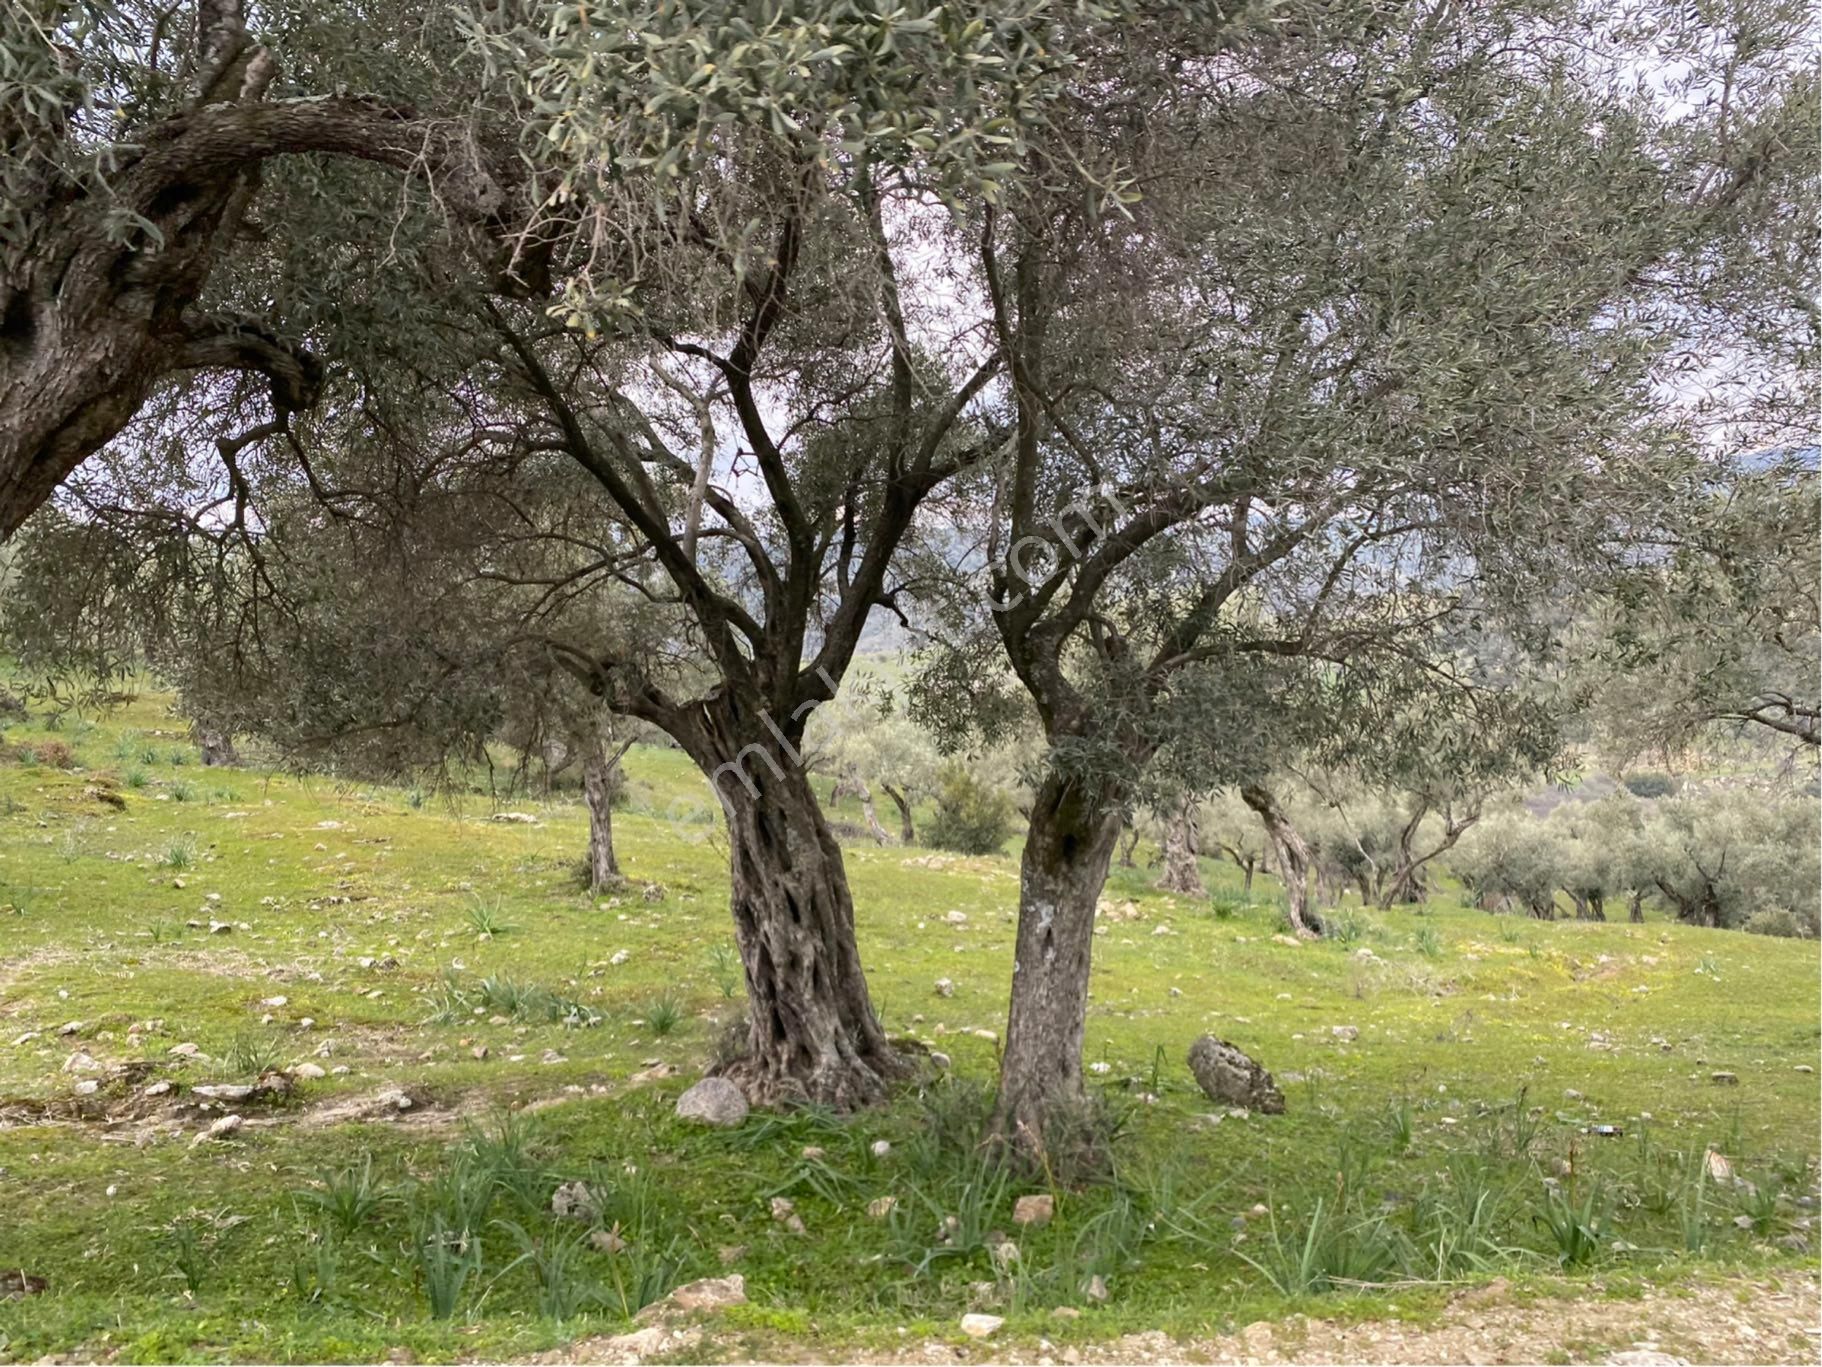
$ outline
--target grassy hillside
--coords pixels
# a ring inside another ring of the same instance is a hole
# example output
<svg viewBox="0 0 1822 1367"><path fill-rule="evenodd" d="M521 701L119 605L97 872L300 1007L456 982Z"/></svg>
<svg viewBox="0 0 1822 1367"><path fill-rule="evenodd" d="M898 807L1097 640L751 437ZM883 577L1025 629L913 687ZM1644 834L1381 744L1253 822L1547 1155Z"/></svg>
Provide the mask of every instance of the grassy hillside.
<svg viewBox="0 0 1822 1367"><path fill-rule="evenodd" d="M514 801L535 823L503 822L478 798L456 810L402 789L198 767L177 722L150 696L93 726L13 725L8 742L69 746L0 764L0 1263L45 1279L45 1292L0 1303L0 1361L78 1350L136 1360L508 1356L623 1327L629 1313L679 1280L743 1272L751 1303L728 1314L733 1354L809 1337L834 1352L956 1330L969 1308L1008 1316L997 1342L1093 1340L1140 1328L1192 1335L1321 1304L1329 1313L1423 1317L1449 1286L1501 1274L1534 1288L1624 1290L1704 1264L1805 1265L1817 1187L1818 946L1670 924L1538 924L1454 907L1343 914L1341 938L1305 946L1281 939L1269 880L1243 905L1232 868L1207 863L1213 904L1153 893L1146 870L1117 871L1098 935L1087 1053L1120 1129L1114 1174L1057 1192L1057 1218L1039 1230L1010 1223L1014 1198L1045 1186L1000 1175L972 1143L1005 1014L1017 886L1015 863L853 843L847 853L869 981L888 1027L948 1056L949 1074L877 1114L756 1116L731 1133L685 1129L669 1113L743 1006L720 851L701 780L672 752L636 750L617 842L632 883L622 896L590 899L577 882L586 826L579 806ZM1287 1116L1230 1115L1199 1094L1182 1061L1191 1040L1210 1030L1244 1047L1280 1077ZM286 1098L214 1101L195 1091L304 1065ZM593 1221L554 1218L552 1189L575 1178L592 1189ZM804 1233L773 1217L777 1197L791 1201ZM1732 1165L1728 1181L1706 1176L1710 1148ZM197 1137L228 1113L242 1123L216 1140Z"/></svg>

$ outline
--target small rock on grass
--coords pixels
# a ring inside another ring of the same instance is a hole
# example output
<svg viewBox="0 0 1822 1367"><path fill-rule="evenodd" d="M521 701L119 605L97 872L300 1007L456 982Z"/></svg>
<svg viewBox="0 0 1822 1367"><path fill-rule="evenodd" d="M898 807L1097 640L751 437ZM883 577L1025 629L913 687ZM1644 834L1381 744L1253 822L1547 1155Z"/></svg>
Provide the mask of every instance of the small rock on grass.
<svg viewBox="0 0 1822 1367"><path fill-rule="evenodd" d="M243 1118L237 1114L230 1114L219 1118L192 1140L192 1147L211 1141L225 1138L239 1130L243 1124Z"/></svg>
<svg viewBox="0 0 1822 1367"><path fill-rule="evenodd" d="M561 1183L552 1194L551 1212L559 1218L590 1220L594 1218L597 1205L594 1195L585 1183L578 1181Z"/></svg>
<svg viewBox="0 0 1822 1367"><path fill-rule="evenodd" d="M747 1117L750 1109L745 1094L737 1084L724 1077L705 1077L681 1094L676 1104L675 1114L681 1120L722 1128L739 1127Z"/></svg>
<svg viewBox="0 0 1822 1367"><path fill-rule="evenodd" d="M705 1278L676 1287L668 1295L641 1310L635 1317L636 1322L648 1322L675 1314L712 1311L747 1303L743 1274L734 1273L722 1278Z"/></svg>
<svg viewBox="0 0 1822 1367"><path fill-rule="evenodd" d="M1205 1094L1213 1100L1270 1114L1284 1114L1286 1103L1271 1074L1236 1047L1212 1035L1203 1035L1192 1044L1188 1056L1188 1065Z"/></svg>
<svg viewBox="0 0 1822 1367"><path fill-rule="evenodd" d="M1054 1214L1054 1196L1048 1193L1022 1196L1015 1202L1012 1218L1014 1223L1023 1226L1041 1227L1049 1222Z"/></svg>
<svg viewBox="0 0 1822 1367"><path fill-rule="evenodd" d="M960 1322L961 1330L970 1337L977 1339L984 1339L996 1333L1004 1324L1004 1317L978 1313L970 1313L962 1316Z"/></svg>

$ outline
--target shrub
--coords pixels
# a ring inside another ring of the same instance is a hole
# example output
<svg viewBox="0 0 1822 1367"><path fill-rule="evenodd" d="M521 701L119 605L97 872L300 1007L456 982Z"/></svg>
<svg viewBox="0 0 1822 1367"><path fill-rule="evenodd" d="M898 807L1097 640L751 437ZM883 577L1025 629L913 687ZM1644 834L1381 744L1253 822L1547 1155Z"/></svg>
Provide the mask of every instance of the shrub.
<svg viewBox="0 0 1822 1367"><path fill-rule="evenodd" d="M967 855L980 855L998 852L1011 833L1014 811L1012 803L1005 793L977 780L961 765L950 765L940 777L934 814L925 827L925 839L930 846Z"/></svg>
<svg viewBox="0 0 1822 1367"><path fill-rule="evenodd" d="M1678 785L1669 774L1653 771L1631 774L1623 780L1626 789L1636 797L1644 799L1653 799L1668 796L1675 792Z"/></svg>
<svg viewBox="0 0 1822 1367"><path fill-rule="evenodd" d="M1768 908L1753 913L1745 922L1743 928L1747 933L1782 938L1805 938L1805 930L1795 915L1785 908Z"/></svg>

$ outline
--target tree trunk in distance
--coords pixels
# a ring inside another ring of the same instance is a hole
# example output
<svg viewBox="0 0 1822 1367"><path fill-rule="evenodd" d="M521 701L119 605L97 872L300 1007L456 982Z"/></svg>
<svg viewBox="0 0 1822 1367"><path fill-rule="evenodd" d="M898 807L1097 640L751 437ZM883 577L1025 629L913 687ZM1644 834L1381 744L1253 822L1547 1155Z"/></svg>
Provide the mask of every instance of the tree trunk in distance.
<svg viewBox="0 0 1822 1367"><path fill-rule="evenodd" d="M1307 938L1316 938L1320 933L1309 908L1308 869L1311 861L1308 846L1289 820L1273 794L1262 786L1250 784L1240 788L1242 800L1260 817L1280 870L1287 896L1287 915L1294 934Z"/></svg>
<svg viewBox="0 0 1822 1367"><path fill-rule="evenodd" d="M1199 843L1194 801L1185 799L1172 807L1166 815L1163 845L1164 872L1157 885L1160 890L1201 898L1207 898L1207 891L1201 878L1198 859Z"/></svg>
<svg viewBox="0 0 1822 1367"><path fill-rule="evenodd" d="M603 735L590 739L584 753L583 783L585 803L589 814L588 867L588 886L592 893L619 887L622 879L613 843L612 824L612 806L619 783L618 767L619 753L610 750L607 737Z"/></svg>
<svg viewBox="0 0 1822 1367"><path fill-rule="evenodd" d="M1135 824L1124 827L1119 843L1118 865L1123 868L1136 868L1134 857L1140 833Z"/></svg>
<svg viewBox="0 0 1822 1367"><path fill-rule="evenodd" d="M915 843L915 833L912 810L907 794L892 784L882 781L881 787L897 808L901 819L901 842L908 846Z"/></svg>

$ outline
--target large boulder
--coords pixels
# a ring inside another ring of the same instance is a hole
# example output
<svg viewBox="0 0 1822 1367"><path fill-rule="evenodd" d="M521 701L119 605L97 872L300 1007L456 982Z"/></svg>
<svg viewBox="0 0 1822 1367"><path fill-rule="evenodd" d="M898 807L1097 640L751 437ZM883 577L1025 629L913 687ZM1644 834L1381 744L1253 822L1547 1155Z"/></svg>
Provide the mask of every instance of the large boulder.
<svg viewBox="0 0 1822 1367"><path fill-rule="evenodd" d="M724 1128L738 1127L747 1118L749 1107L747 1098L739 1086L726 1078L716 1076L704 1078L689 1088L679 1097L675 1111L679 1119Z"/></svg>
<svg viewBox="0 0 1822 1367"><path fill-rule="evenodd" d="M1284 1098L1271 1075L1240 1049L1212 1035L1203 1035L1192 1044L1188 1054L1188 1065L1205 1094L1217 1102L1270 1114L1281 1114L1286 1110Z"/></svg>

